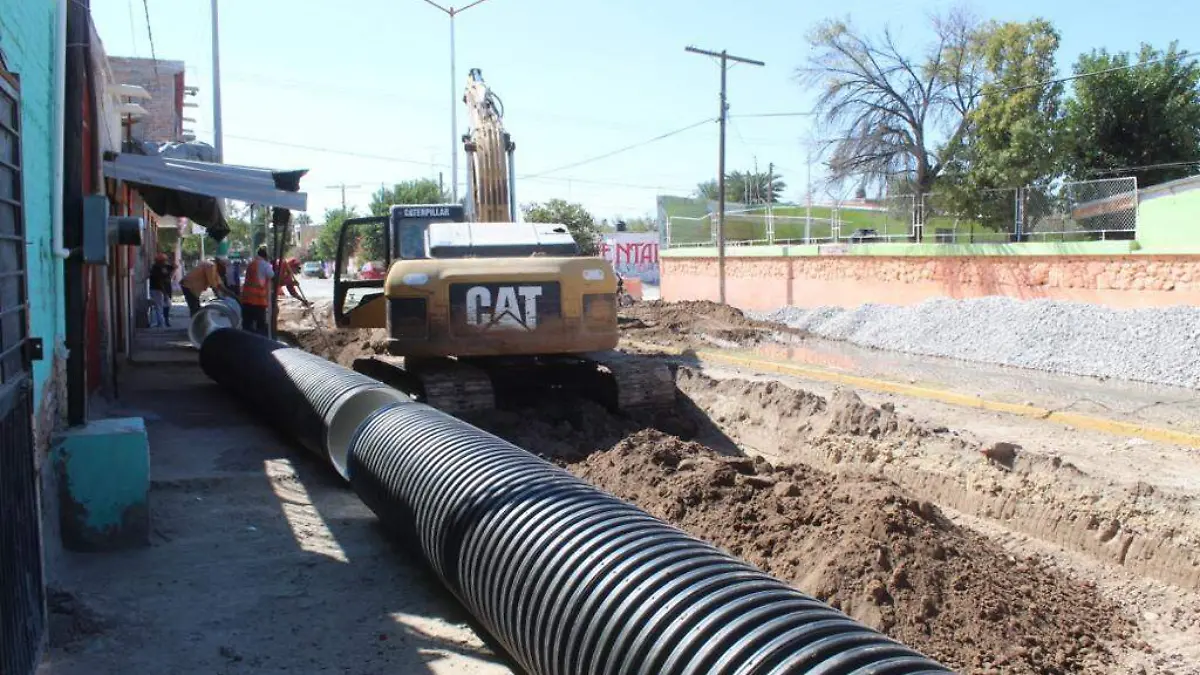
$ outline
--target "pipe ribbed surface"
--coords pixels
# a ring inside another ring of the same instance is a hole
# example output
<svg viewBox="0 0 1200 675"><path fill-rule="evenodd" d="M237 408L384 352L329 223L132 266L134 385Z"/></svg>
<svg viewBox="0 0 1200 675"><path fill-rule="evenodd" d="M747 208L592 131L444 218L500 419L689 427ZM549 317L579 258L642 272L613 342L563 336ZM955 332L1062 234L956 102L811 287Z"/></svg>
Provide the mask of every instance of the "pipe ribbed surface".
<svg viewBox="0 0 1200 675"><path fill-rule="evenodd" d="M225 328L214 331L205 338L200 351L200 366L209 377L235 394L257 413L282 431L293 437L309 450L328 459L345 476L345 447L329 447L327 426L339 409L357 414L361 422L371 411L339 404L366 390L387 390L386 394L371 399L378 406L403 397L378 381L330 362L323 358L246 331ZM341 426L357 427L357 423L343 422Z"/></svg>
<svg viewBox="0 0 1200 675"><path fill-rule="evenodd" d="M242 320L241 307L237 300L230 298L221 298L207 303L191 318L188 328L188 334L189 340L194 348L199 349L208 335L222 328L240 328Z"/></svg>
<svg viewBox="0 0 1200 675"><path fill-rule="evenodd" d="M536 674L797 673L901 675L950 672L937 663L677 529L506 442L427 406L408 402L379 410L360 424L349 448L349 479L356 493L388 526L419 542L422 553L446 585L525 670Z"/></svg>

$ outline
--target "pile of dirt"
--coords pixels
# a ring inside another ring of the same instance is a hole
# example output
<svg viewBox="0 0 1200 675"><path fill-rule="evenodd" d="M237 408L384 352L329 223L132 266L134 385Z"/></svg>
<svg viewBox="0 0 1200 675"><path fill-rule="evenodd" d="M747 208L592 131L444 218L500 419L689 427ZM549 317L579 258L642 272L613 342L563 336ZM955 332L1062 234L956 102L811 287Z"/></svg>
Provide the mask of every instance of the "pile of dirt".
<svg viewBox="0 0 1200 675"><path fill-rule="evenodd" d="M1110 662L1110 648L1130 637L1132 624L1090 586L1058 574L1035 558L1013 558L982 536L951 524L933 504L908 498L892 483L867 477L835 477L804 466L773 466L763 460L721 456L706 447L651 430L643 430L569 468L577 475L716 545L902 641L958 669L977 672L1036 673L1090 672Z"/></svg>
<svg viewBox="0 0 1200 675"><path fill-rule="evenodd" d="M287 331L281 329L278 333L281 339L300 348L346 367L352 367L354 360L359 357L387 353L387 329L353 330L337 330L326 328L310 328Z"/></svg>
<svg viewBox="0 0 1200 675"><path fill-rule="evenodd" d="M775 323L755 320L747 317L738 309L725 305L708 301L665 302L655 300L637 303L620 311L619 320L622 336L634 340L663 345L692 347L753 345L762 342L775 340L777 335L784 333L794 336L803 336L803 332Z"/></svg>

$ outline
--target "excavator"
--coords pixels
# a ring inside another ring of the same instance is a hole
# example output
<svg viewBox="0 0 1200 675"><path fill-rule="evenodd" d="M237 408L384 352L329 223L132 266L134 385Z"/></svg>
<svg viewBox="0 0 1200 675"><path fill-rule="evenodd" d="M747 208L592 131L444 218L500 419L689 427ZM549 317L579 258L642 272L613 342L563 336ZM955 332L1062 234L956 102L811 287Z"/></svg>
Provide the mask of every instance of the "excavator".
<svg viewBox="0 0 1200 675"><path fill-rule="evenodd" d="M479 69L471 69L463 100L469 112L469 132L463 136L467 173L466 204L393 204L386 216L347 219L339 235L334 278L334 318L339 329L387 329L387 353L356 359L353 368L401 390L416 399L454 415L497 408L497 402L530 401L569 394L590 397L617 411L650 411L670 407L676 398L673 377L665 365L618 352L617 277L609 261L584 255L565 225L520 222L515 198L514 143L503 127L503 103L486 84ZM386 254L385 279L349 279L346 271L351 245L373 236Z"/></svg>

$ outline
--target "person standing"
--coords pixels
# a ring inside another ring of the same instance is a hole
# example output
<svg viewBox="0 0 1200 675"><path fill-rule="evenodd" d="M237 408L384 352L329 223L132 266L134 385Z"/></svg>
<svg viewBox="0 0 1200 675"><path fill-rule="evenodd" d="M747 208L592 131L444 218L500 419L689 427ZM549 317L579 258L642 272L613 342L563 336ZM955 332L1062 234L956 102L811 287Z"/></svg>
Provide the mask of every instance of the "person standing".
<svg viewBox="0 0 1200 675"><path fill-rule="evenodd" d="M255 257L248 262L241 290L242 318L242 329L265 336L268 336L267 315L270 299L270 283L274 276L274 272L269 261L266 247L260 247Z"/></svg>
<svg viewBox="0 0 1200 675"><path fill-rule="evenodd" d="M200 311L200 295L206 290L211 289L219 297L236 297L223 281L224 273L224 262L218 258L217 259L201 261L181 280L181 289L189 308L190 315L193 316Z"/></svg>
<svg viewBox="0 0 1200 675"><path fill-rule="evenodd" d="M235 294L240 294L241 279L243 266L242 259L239 257L234 259L228 264L225 276L226 284Z"/></svg>
<svg viewBox="0 0 1200 675"><path fill-rule="evenodd" d="M164 326L170 328L170 315L172 288L172 278L176 267L167 262L168 258L164 253L158 253L155 258L155 262L151 267L148 273L151 304L160 311Z"/></svg>

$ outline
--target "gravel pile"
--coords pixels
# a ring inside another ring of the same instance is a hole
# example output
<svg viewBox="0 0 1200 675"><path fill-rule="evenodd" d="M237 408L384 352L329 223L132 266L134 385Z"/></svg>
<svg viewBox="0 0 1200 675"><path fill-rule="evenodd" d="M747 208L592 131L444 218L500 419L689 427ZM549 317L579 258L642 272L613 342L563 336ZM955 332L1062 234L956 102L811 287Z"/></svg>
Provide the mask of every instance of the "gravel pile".
<svg viewBox="0 0 1200 675"><path fill-rule="evenodd" d="M1024 301L999 296L967 300L933 299L911 307L867 304L851 310L829 307L811 309L784 307L763 317L824 338L847 341L860 346L1088 376L1109 377L1200 389L1200 308L1186 307L1128 310L1115 310L1086 304L1044 300Z"/></svg>

